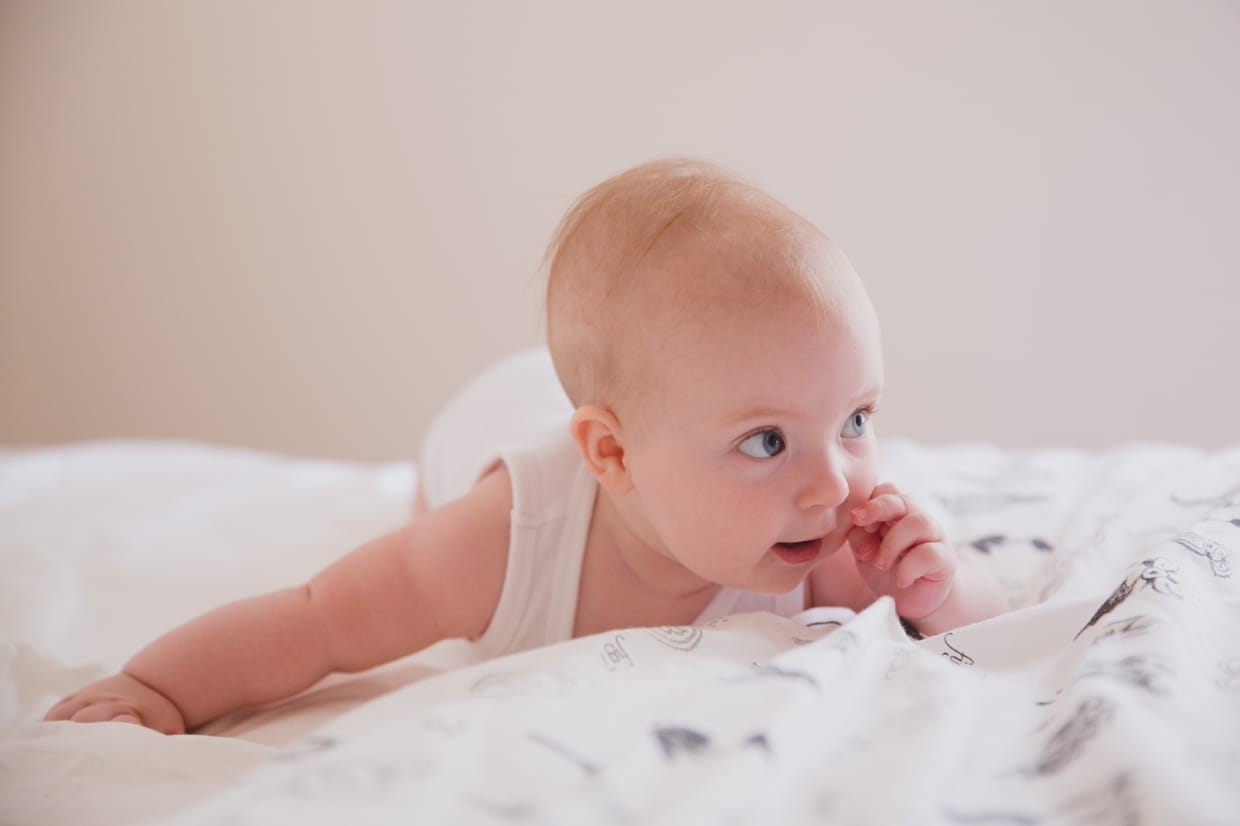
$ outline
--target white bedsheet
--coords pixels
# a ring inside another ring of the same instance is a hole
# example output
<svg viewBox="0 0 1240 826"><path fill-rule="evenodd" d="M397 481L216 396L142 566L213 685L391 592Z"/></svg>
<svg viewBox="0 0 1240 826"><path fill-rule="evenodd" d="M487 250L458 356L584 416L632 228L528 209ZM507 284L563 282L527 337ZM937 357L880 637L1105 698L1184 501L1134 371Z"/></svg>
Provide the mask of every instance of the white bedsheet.
<svg viewBox="0 0 1240 826"><path fill-rule="evenodd" d="M1172 446L1139 445L1100 453L923 447L890 441L884 447L885 476L919 490L941 509L957 542L995 565L1018 609L1003 617L919 642L906 637L885 600L854 618L819 610L796 620L746 614L704 629L633 629L577 640L488 663L476 663L467 645L452 642L365 675L332 678L289 703L216 722L205 735L166 737L127 724L38 723L56 697L114 669L151 636L222 601L299 581L347 548L404 520L414 476L411 466L329 463L179 443L97 443L0 454L0 823L387 823L753 823L870 822L986 824L1235 823L1240 812L1240 603L1232 564L1240 543L1240 448L1210 453Z"/></svg>

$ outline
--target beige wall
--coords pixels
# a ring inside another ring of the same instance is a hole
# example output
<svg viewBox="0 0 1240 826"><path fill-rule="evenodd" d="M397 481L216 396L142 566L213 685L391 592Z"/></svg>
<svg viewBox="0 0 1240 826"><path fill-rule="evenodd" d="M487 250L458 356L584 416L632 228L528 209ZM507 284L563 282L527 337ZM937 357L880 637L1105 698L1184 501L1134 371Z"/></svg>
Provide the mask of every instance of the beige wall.
<svg viewBox="0 0 1240 826"><path fill-rule="evenodd" d="M934 442L979 438L1012 446L1059 444L1098 446L1140 437L1215 445L1240 442L1240 163L1240 7L1231 2L817 3L625 2L54 2L3 0L0 20L0 444L101 437L188 437L318 455L386 459L411 455L426 419L459 381L498 354L540 340L538 258L556 219L577 192L624 166L667 153L695 154L731 165L810 217L842 243L869 284L884 321L889 371L882 430Z"/></svg>

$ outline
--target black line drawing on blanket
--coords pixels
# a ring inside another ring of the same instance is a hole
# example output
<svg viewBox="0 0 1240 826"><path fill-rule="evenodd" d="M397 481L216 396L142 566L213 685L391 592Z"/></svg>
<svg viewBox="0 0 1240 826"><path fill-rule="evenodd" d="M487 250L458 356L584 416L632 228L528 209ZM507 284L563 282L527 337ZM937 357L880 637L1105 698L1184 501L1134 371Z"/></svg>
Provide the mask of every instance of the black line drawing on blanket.
<svg viewBox="0 0 1240 826"><path fill-rule="evenodd" d="M624 638L623 634L618 634L604 643L601 657L605 667L610 671L615 671L622 665L626 665L631 668L635 666L634 661L624 647Z"/></svg>
<svg viewBox="0 0 1240 826"><path fill-rule="evenodd" d="M1227 547L1194 531L1187 531L1175 537L1174 542L1208 561L1213 576L1223 578L1230 577L1233 567L1233 559Z"/></svg>
<svg viewBox="0 0 1240 826"><path fill-rule="evenodd" d="M1120 510L1116 510L1097 517L1094 533L1087 545L1091 547L1096 548L1103 546L1107 540L1111 526L1122 517L1125 511L1121 508Z"/></svg>
<svg viewBox="0 0 1240 826"><path fill-rule="evenodd" d="M1049 700L1045 700L1035 701L1035 705L1040 706L1047 706L1052 705L1057 702L1063 693L1064 689L1061 688L1056 690L1053 698Z"/></svg>
<svg viewBox="0 0 1240 826"><path fill-rule="evenodd" d="M629 801L622 800L606 783L605 766L586 758L560 741L540 732L526 732L528 740L564 761L566 765L578 771L585 780L592 782L593 804L597 821L612 824L625 824L637 822L637 818L627 807ZM537 804L521 801L513 801L506 803L486 799L475 794L468 802L507 819L527 819L540 815Z"/></svg>
<svg viewBox="0 0 1240 826"><path fill-rule="evenodd" d="M498 672L481 676L469 688L470 693L477 696L500 699L505 699L523 696L562 697L573 694L577 688L576 680L571 675L560 672Z"/></svg>
<svg viewBox="0 0 1240 826"><path fill-rule="evenodd" d="M1151 587L1158 593L1182 598L1177 577L1179 566L1160 557L1156 557L1138 563L1141 567L1138 572L1125 578L1099 607L1073 639L1078 639L1085 631L1092 627L1103 617L1113 611L1128 598L1139 584Z"/></svg>
<svg viewBox="0 0 1240 826"><path fill-rule="evenodd" d="M1140 804L1134 793L1135 782L1127 772L1119 774L1103 787L1072 797L1052 814L1053 820L1044 821L1045 826L1054 826L1085 821L1097 824L1113 824L1117 826L1137 826L1141 821Z"/></svg>
<svg viewBox="0 0 1240 826"><path fill-rule="evenodd" d="M1069 798L1045 812L1036 814L1022 811L986 811L968 812L945 808L942 813L953 822L978 826L1052 826L1086 823L1120 826L1137 826L1141 821L1138 801L1134 797L1132 780L1128 773L1121 773L1106 784Z"/></svg>
<svg viewBox="0 0 1240 826"><path fill-rule="evenodd" d="M1043 552L1053 552L1054 548L1050 542L1039 537L1030 537L1026 538L1010 537L1004 534L990 534L978 538L967 544L979 551L988 555L995 547L1007 544L1024 544Z"/></svg>
<svg viewBox="0 0 1240 826"><path fill-rule="evenodd" d="M842 629L832 633L818 641L818 648L822 650L831 650L846 655L859 647L859 640L855 632L848 629Z"/></svg>
<svg viewBox="0 0 1240 826"><path fill-rule="evenodd" d="M322 753L337 746L339 741L334 738L318 735L311 735L300 740L276 757L276 762L287 763L296 762L309 756Z"/></svg>
<svg viewBox="0 0 1240 826"><path fill-rule="evenodd" d="M529 732L526 737L531 741L545 748L576 766L587 776L594 777L601 773L602 768L598 765L577 754L561 743L539 732Z"/></svg>
<svg viewBox="0 0 1240 826"><path fill-rule="evenodd" d="M896 650L892 656L884 675L884 681L890 681L907 665L910 659L912 652L910 648L901 647Z"/></svg>
<svg viewBox="0 0 1240 826"><path fill-rule="evenodd" d="M693 729L685 727L657 727L653 733L666 758L670 761L684 755L691 757L697 757L709 752L711 748L711 742L709 736Z"/></svg>
<svg viewBox="0 0 1240 826"><path fill-rule="evenodd" d="M1240 656L1218 662L1219 677L1216 679L1216 683L1220 688L1230 691L1240 691Z"/></svg>
<svg viewBox="0 0 1240 826"><path fill-rule="evenodd" d="M1125 578L1099 607L1073 639L1078 639L1084 632L1093 626L1104 616L1117 608L1132 592L1136 583L1135 579Z"/></svg>
<svg viewBox="0 0 1240 826"><path fill-rule="evenodd" d="M755 733L742 741L742 747L752 747L760 749L769 759L772 755L771 747L767 735L763 733Z"/></svg>
<svg viewBox="0 0 1240 826"><path fill-rule="evenodd" d="M1083 666L1079 677L1107 677L1159 695L1168 695L1172 693L1170 682L1174 682L1175 672L1164 658L1151 654L1134 654L1112 662L1087 662Z"/></svg>
<svg viewBox="0 0 1240 826"><path fill-rule="evenodd" d="M820 691L820 685L813 675L802 671L784 669L770 664L762 665L755 662L751 664L754 674L732 679L728 681L734 683L751 682L758 679L769 678L799 680L805 682L816 691Z"/></svg>
<svg viewBox="0 0 1240 826"><path fill-rule="evenodd" d="M455 738L469 729L469 723L463 718L443 716L436 714L423 719L423 725L426 729L448 738Z"/></svg>
<svg viewBox="0 0 1240 826"><path fill-rule="evenodd" d="M1140 614L1129 617L1114 620L1104 625L1093 641L1093 645L1112 636L1121 635L1128 637L1143 636L1156 622L1150 615Z"/></svg>
<svg viewBox="0 0 1240 826"><path fill-rule="evenodd" d="M818 620L805 623L806 628L817 629L827 628L831 629L830 633L832 637L839 635L838 629L843 628L843 623L837 620ZM821 638L809 640L802 640L796 637L792 637L793 642L798 645L818 642ZM846 634L851 632L842 632Z"/></svg>
<svg viewBox="0 0 1240 826"><path fill-rule="evenodd" d="M1183 507L1197 509L1202 509L1207 516L1215 511L1240 506L1240 484L1236 484L1224 490L1210 496L1190 498L1172 494L1169 500L1174 504Z"/></svg>
<svg viewBox="0 0 1240 826"><path fill-rule="evenodd" d="M701 641L703 634L701 628L692 626L663 626L661 627L643 629L661 643L676 650L683 651L693 651Z"/></svg>
<svg viewBox="0 0 1240 826"><path fill-rule="evenodd" d="M1145 567L1140 573L1141 580L1156 592L1182 599L1179 580L1177 575L1180 569L1179 565L1161 557L1142 561L1141 565Z"/></svg>
<svg viewBox="0 0 1240 826"><path fill-rule="evenodd" d="M1043 749L1041 758L1026 771L1030 775L1051 775L1062 769L1080 753L1088 742L1096 737L1115 717L1115 705L1104 697L1090 697L1080 703L1067 722L1053 733Z"/></svg>
<svg viewBox="0 0 1240 826"><path fill-rule="evenodd" d="M489 822L498 819L521 822L542 822L549 815L539 807L541 802L517 798L501 799L489 790L481 791L476 789L462 793L461 800L472 807L486 813ZM594 822L606 823L618 826L637 822L636 818L604 783L597 783L591 790L599 795L591 801ZM410 822L421 822L424 818L411 817ZM474 818L468 818L466 822L474 822ZM442 822L437 819L429 822Z"/></svg>
<svg viewBox="0 0 1240 826"><path fill-rule="evenodd" d="M654 731L655 738L669 763L683 756L695 759L721 753L709 735L692 728L681 726L657 727ZM758 749L769 761L772 757L772 749L766 733L757 732L744 738L737 744L740 749Z"/></svg>
<svg viewBox="0 0 1240 826"><path fill-rule="evenodd" d="M975 664L975 660L970 656L951 644L950 640L955 632L949 632L944 636L943 643L950 651L941 652L941 656L946 657L952 662L960 665L971 666Z"/></svg>

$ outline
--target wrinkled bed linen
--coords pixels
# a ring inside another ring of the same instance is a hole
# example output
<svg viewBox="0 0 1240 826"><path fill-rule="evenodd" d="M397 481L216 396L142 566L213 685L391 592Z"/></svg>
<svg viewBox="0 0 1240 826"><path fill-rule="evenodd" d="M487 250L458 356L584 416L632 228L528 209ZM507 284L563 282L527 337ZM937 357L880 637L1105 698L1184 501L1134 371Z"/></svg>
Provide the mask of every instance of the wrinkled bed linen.
<svg viewBox="0 0 1240 826"><path fill-rule="evenodd" d="M36 721L56 696L114 668L153 634L221 601L301 579L346 548L403 520L413 479L410 466L325 463L193 445L119 442L7 453L0 457L0 549L7 576L0 588L1 822L246 824L420 821L466 823L910 822L959 824L1232 823L1240 807L1240 606L1233 564L1240 542L1240 449L1208 452L1166 445L1135 445L1105 452L1008 451L982 446L931 448L891 440L883 448L884 476L914 489L939 509L957 545L994 566L1016 607L1011 614L924 640L910 640L883 599L858 616L819 608L794 619L744 614L704 628L625 629L488 662L479 662L456 641L364 675L333 678L286 704L217 721L209 730L227 737L164 737L126 724L44 724Z"/></svg>

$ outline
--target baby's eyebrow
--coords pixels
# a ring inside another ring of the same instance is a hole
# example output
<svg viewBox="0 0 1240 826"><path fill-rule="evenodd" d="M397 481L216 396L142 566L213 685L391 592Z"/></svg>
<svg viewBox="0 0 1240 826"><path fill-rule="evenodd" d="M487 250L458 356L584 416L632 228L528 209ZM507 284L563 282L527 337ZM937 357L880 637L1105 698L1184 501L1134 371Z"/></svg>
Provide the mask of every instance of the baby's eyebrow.
<svg viewBox="0 0 1240 826"><path fill-rule="evenodd" d="M723 419L723 424L730 426L735 426L759 420L765 420L785 418L796 416L793 412L786 409L771 406L763 405L745 409L738 414L730 415Z"/></svg>
<svg viewBox="0 0 1240 826"><path fill-rule="evenodd" d="M804 415L793 410L772 405L757 405L752 407L743 409L739 413L726 415L721 421L723 425L733 427L748 423L766 420L795 419ZM868 404L873 404L877 402L881 394L881 389L876 386L854 397L848 407L848 414Z"/></svg>
<svg viewBox="0 0 1240 826"><path fill-rule="evenodd" d="M859 405L866 402L875 403L881 397L883 384L881 379L868 386L861 392L854 397L855 403Z"/></svg>

